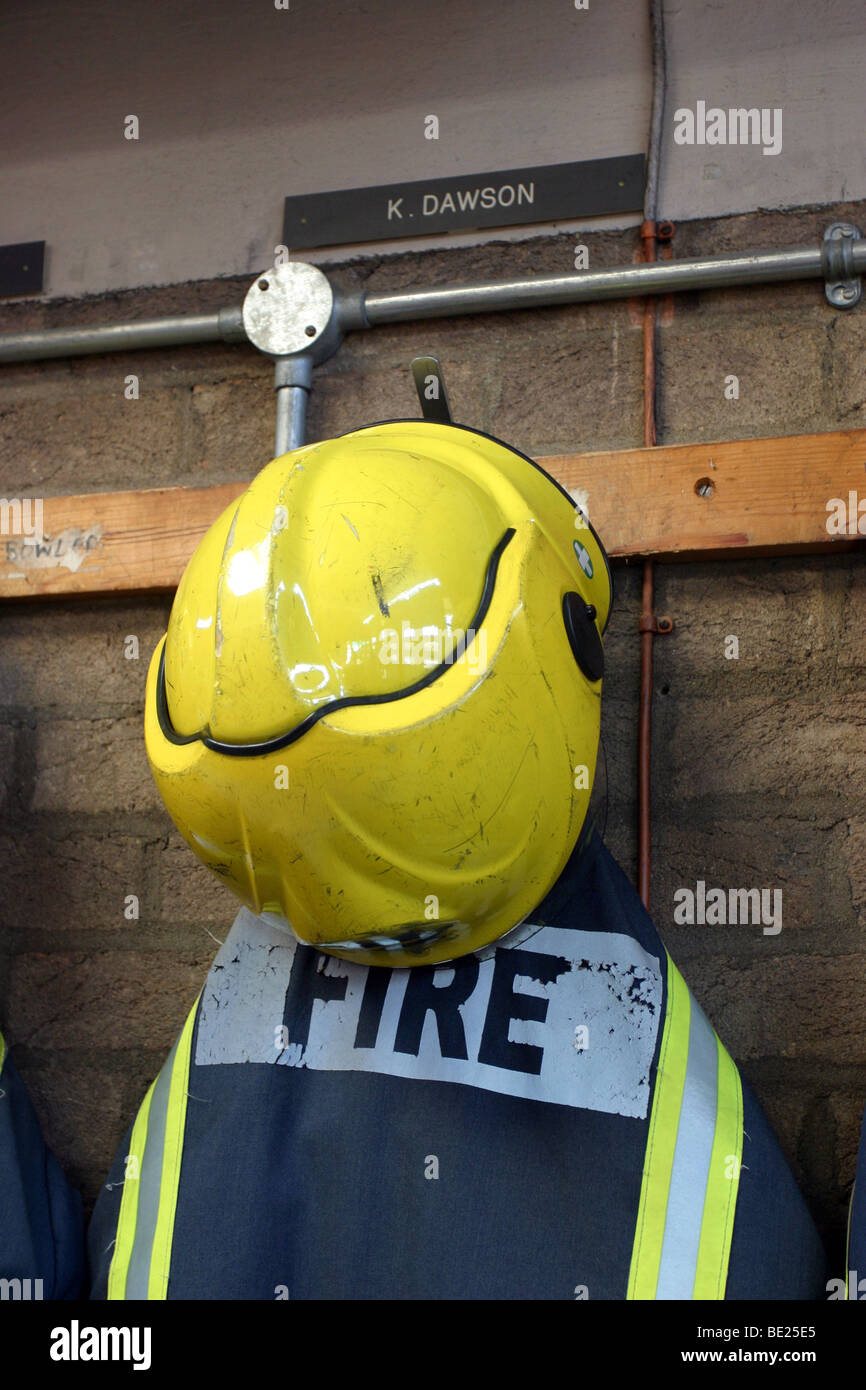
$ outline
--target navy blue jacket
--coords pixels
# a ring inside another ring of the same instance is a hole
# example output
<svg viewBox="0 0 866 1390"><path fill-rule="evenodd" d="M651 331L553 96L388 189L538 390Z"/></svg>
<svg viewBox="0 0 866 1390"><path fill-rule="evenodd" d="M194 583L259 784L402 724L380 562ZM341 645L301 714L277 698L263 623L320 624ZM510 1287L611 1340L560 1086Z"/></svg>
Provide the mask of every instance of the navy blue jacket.
<svg viewBox="0 0 866 1390"><path fill-rule="evenodd" d="M0 1298L28 1300L81 1298L84 1287L85 1254L82 1206L79 1194L68 1184L57 1161L46 1146L31 1101L20 1078L0 1038L0 1248Z"/></svg>
<svg viewBox="0 0 866 1390"><path fill-rule="evenodd" d="M278 919L241 911L178 1042L123 1146L96 1207L90 1233L93 1296L255 1299L609 1299L642 1298L815 1299L825 1297L826 1263L812 1220L750 1086L742 1081L669 959L649 915L596 833L590 833L532 919L539 931L515 945L502 944L486 961L466 956L451 965L394 970L346 963L297 944ZM706 1186L717 1216L701 1226ZM726 1119L716 1122L717 1104L726 1094Z"/></svg>

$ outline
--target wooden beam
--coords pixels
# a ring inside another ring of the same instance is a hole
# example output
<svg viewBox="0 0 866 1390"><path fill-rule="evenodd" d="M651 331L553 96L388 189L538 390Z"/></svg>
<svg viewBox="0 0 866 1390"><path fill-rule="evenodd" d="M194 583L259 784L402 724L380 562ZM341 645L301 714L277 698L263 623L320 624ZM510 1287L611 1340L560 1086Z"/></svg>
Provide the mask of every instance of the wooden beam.
<svg viewBox="0 0 866 1390"><path fill-rule="evenodd" d="M668 559L696 555L821 551L840 543L850 549L852 538L828 533L828 502L833 498L848 500L852 490L866 503L866 429L822 434L776 437L550 457L542 461L570 490L587 489L590 517L611 556L648 556Z"/></svg>
<svg viewBox="0 0 866 1390"><path fill-rule="evenodd" d="M201 488L178 487L141 491L96 493L43 499L42 542L16 535L0 538L0 598L41 597L95 593L173 590L197 542L225 507L244 490L238 483Z"/></svg>
<svg viewBox="0 0 866 1390"><path fill-rule="evenodd" d="M866 539L855 531L858 501L863 500L862 527L866 534L866 429L844 432L551 456L538 460L582 502L612 557L652 556L660 559L809 552L851 548ZM216 486L89 494L44 499L41 545L29 536L10 535L9 498L0 503L0 598L171 590L176 586L191 552L207 528L244 488L241 483ZM854 494L855 530L837 535L828 533L828 503L836 497L849 509L849 494Z"/></svg>

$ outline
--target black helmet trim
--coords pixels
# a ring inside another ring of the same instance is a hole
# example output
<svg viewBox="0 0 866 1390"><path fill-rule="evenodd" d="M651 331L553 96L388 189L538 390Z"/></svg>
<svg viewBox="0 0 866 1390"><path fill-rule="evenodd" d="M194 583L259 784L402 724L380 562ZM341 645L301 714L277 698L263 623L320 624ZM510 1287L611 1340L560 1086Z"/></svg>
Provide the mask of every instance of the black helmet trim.
<svg viewBox="0 0 866 1390"><path fill-rule="evenodd" d="M165 643L161 651L156 686L156 712L161 731L166 740L178 746L200 741L210 750L232 756L252 757L270 754L284 748L298 739L321 718L339 709L354 706L388 703L410 696L431 685L463 655L467 645L467 634L477 632L486 616L493 596L500 558L516 532L513 528L508 528L494 549L488 563L479 605L470 625L464 630L451 655L419 680L400 690L376 695L338 697L314 710L289 732L261 742L237 744L214 739L207 730L188 735L181 735L174 729L169 712L165 673Z"/></svg>
<svg viewBox="0 0 866 1390"><path fill-rule="evenodd" d="M610 601L601 636L606 632L613 606L615 593L612 572L608 555L604 545L589 518L563 485L539 463L512 445L494 435L482 430L453 422L446 424L433 420L419 419L415 417L399 417L395 419L374 422L346 431L333 438L345 438L350 435L392 424L421 424L433 428L457 429L473 434L496 444L528 463L548 480L580 515L598 547L604 562L610 595Z"/></svg>

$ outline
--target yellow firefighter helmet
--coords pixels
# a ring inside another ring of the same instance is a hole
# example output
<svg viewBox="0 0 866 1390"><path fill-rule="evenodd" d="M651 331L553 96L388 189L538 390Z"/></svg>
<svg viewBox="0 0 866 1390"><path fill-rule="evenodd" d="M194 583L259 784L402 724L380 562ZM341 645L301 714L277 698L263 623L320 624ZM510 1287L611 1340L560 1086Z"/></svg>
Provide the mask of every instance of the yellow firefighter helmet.
<svg viewBox="0 0 866 1390"><path fill-rule="evenodd" d="M187 566L149 670L145 719L147 753L159 791L179 831L196 853L252 911L279 914L303 944L357 962L389 966L440 963L487 946L526 919L559 877L577 841L588 807L599 739L603 635L612 599L609 565L599 538L568 493L531 459L489 435L447 422L438 417L375 424L272 460L209 529Z"/></svg>

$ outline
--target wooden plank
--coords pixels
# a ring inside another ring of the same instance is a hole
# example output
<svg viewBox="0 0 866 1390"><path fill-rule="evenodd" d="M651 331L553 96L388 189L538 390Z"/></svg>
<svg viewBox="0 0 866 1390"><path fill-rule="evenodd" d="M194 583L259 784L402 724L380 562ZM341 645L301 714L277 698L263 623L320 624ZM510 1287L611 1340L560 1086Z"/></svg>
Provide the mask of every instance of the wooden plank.
<svg viewBox="0 0 866 1390"><path fill-rule="evenodd" d="M196 544L213 521L243 490L244 484L236 483L200 488L169 488L141 491L97 493L43 499L43 544L19 535L0 537L0 598L162 590L174 589Z"/></svg>
<svg viewBox="0 0 866 1390"><path fill-rule="evenodd" d="M866 534L866 429L844 432L545 457L540 460L584 505L612 557L652 556L661 559L705 556L815 552L864 544L856 528L858 499L863 501L862 527ZM170 488L132 492L100 493L43 499L43 544L25 536L0 534L0 599L174 589L197 541L227 505L243 491L243 484L232 483L203 488ZM839 498L848 506L853 493L855 529L833 536L827 529L830 499ZM9 529L8 509L0 517L5 532Z"/></svg>
<svg viewBox="0 0 866 1390"><path fill-rule="evenodd" d="M853 536L833 536L827 531L828 503L832 497L847 500L851 490L864 502L863 530L866 534L866 429L822 434L765 438L550 457L542 461L569 490L586 489L590 518L611 556L656 556L660 558L694 555L819 551L840 543L849 549ZM697 490L703 481L710 485L707 496Z"/></svg>

